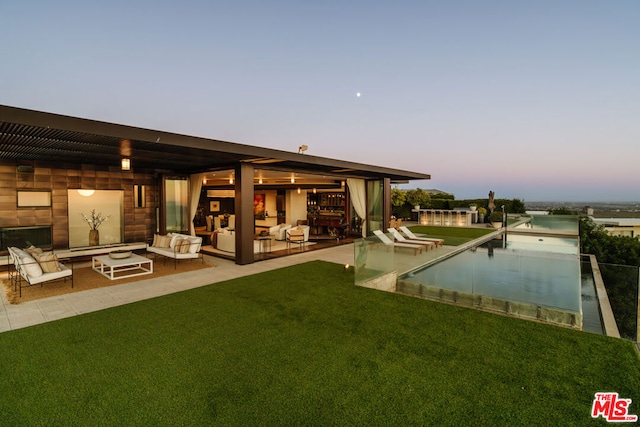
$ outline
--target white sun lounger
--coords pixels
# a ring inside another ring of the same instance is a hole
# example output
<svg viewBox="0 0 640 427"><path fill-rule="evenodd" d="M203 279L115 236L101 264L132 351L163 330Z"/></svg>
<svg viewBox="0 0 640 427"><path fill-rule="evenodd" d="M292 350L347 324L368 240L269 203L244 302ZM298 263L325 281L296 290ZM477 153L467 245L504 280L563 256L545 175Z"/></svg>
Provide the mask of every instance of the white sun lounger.
<svg viewBox="0 0 640 427"><path fill-rule="evenodd" d="M428 241L432 242L436 244L436 246L441 246L445 243L443 239L429 238L418 237L410 230L405 226L401 226L400 229L408 239L413 240L421 240Z"/></svg>
<svg viewBox="0 0 640 427"><path fill-rule="evenodd" d="M407 239L394 228L388 228L388 231L391 233L398 243L419 244L425 246L426 249L432 249L436 247L435 243L431 241L422 240L418 239Z"/></svg>
<svg viewBox="0 0 640 427"><path fill-rule="evenodd" d="M423 246L422 245L403 243L397 243L393 241L380 230L374 230L373 232L375 236L377 236L379 240L383 243L388 246L393 246L395 250L395 248L406 248L414 250L414 255L417 255L417 253L422 253Z"/></svg>

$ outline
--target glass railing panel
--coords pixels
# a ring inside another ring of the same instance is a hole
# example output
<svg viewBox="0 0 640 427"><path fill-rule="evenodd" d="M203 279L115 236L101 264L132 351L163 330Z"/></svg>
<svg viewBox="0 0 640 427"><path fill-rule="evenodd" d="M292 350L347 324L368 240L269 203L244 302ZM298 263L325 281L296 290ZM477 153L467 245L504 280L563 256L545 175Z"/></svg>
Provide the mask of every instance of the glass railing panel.
<svg viewBox="0 0 640 427"><path fill-rule="evenodd" d="M640 341L638 326L639 309L638 306L640 296L638 291L639 275L639 268L634 266L629 266L599 263L600 273L604 282L608 297L618 328L621 337L627 339L634 341Z"/></svg>
<svg viewBox="0 0 640 427"><path fill-rule="evenodd" d="M393 247L389 247L383 244L379 239L372 237L357 239L354 243L354 257L355 263L354 268L356 285L362 285L375 279L378 279L395 271L394 260L394 252Z"/></svg>

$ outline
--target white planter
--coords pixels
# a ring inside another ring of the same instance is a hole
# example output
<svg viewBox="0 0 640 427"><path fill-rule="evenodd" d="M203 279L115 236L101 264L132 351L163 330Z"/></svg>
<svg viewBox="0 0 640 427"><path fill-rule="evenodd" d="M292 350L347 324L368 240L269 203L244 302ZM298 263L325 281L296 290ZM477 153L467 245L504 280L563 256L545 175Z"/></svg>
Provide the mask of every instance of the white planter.
<svg viewBox="0 0 640 427"><path fill-rule="evenodd" d="M414 210L419 210L420 209L420 205L415 205L414 208Z"/></svg>
<svg viewBox="0 0 640 427"><path fill-rule="evenodd" d="M492 224L493 228L497 228L496 229L502 228L502 222L491 222L491 226Z"/></svg>
<svg viewBox="0 0 640 427"><path fill-rule="evenodd" d="M470 206L470 210L472 211L476 211L477 207L478 206Z"/></svg>

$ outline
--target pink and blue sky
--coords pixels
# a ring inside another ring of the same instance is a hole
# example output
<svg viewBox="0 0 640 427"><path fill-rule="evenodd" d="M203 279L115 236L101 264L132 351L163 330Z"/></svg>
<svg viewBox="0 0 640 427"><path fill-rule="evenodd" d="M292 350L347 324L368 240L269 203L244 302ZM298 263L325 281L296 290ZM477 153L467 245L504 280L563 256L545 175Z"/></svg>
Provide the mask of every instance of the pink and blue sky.
<svg viewBox="0 0 640 427"><path fill-rule="evenodd" d="M309 154L432 174L432 180L413 182L412 187L435 188L455 194L457 199L483 197L492 189L500 197L526 200L609 201L640 201L640 2L636 0L476 1L216 1L111 1L107 2L6 0L0 3L0 104L293 151L305 143Z"/></svg>

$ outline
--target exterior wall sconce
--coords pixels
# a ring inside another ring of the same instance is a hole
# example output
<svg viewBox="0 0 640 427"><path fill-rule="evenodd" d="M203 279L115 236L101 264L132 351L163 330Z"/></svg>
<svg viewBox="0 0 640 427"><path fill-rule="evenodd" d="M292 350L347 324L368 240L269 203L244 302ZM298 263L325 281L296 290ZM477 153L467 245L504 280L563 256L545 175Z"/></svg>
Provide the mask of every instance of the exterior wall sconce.
<svg viewBox="0 0 640 427"><path fill-rule="evenodd" d="M258 181L259 184L263 184L263 179L260 177Z"/></svg>
<svg viewBox="0 0 640 427"><path fill-rule="evenodd" d="M295 183L295 178L293 177L292 176L291 181L292 184Z"/></svg>
<svg viewBox="0 0 640 427"><path fill-rule="evenodd" d="M205 186L207 182L207 179L205 178L203 178L202 182Z"/></svg>
<svg viewBox="0 0 640 427"><path fill-rule="evenodd" d="M300 194L301 192L301 190L299 186L297 189L297 193Z"/></svg>
<svg viewBox="0 0 640 427"><path fill-rule="evenodd" d="M121 163L121 169L124 171L129 171L131 166L129 158L122 158Z"/></svg>
<svg viewBox="0 0 640 427"><path fill-rule="evenodd" d="M233 184L234 182L233 178L231 177L229 180L229 184Z"/></svg>
<svg viewBox="0 0 640 427"><path fill-rule="evenodd" d="M317 191L316 188L313 188L313 194L316 194Z"/></svg>

